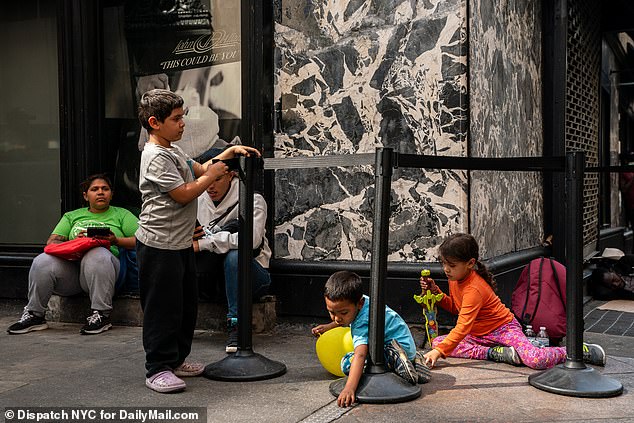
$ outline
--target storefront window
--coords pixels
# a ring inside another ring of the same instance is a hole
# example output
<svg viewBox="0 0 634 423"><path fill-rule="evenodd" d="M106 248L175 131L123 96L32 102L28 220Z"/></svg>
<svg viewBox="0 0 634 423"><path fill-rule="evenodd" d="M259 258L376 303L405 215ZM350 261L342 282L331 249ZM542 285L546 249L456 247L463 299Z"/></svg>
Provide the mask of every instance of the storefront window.
<svg viewBox="0 0 634 423"><path fill-rule="evenodd" d="M61 214L60 148L57 29L55 2L44 0L26 0L19 2L6 2L0 15L0 84L0 195L2 205L0 212L0 244L42 244L48 237Z"/></svg>
<svg viewBox="0 0 634 423"><path fill-rule="evenodd" d="M139 126L135 111L140 97L145 91L155 88L163 88L176 92L184 98L187 112L185 133L178 144L192 158L203 161L238 136L241 116L240 17L240 0L190 0L168 1L147 0L112 1L103 11L104 49L105 126L110 139L118 140L115 188L117 203L135 212L139 210L138 175L140 152L148 136L146 131Z"/></svg>

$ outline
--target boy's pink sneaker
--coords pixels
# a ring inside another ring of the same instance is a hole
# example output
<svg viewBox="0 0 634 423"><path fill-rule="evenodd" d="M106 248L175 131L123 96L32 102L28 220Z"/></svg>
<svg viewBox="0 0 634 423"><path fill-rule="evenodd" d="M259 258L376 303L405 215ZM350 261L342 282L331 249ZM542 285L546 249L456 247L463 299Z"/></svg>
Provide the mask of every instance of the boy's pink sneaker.
<svg viewBox="0 0 634 423"><path fill-rule="evenodd" d="M185 382L179 378L170 370L167 370L157 373L146 379L146 386L151 389L157 392L162 393L168 393L181 391L185 390L186 386Z"/></svg>
<svg viewBox="0 0 634 423"><path fill-rule="evenodd" d="M173 370L174 375L181 377L192 377L201 375L203 372L205 367L203 364L194 362L189 363L185 362Z"/></svg>

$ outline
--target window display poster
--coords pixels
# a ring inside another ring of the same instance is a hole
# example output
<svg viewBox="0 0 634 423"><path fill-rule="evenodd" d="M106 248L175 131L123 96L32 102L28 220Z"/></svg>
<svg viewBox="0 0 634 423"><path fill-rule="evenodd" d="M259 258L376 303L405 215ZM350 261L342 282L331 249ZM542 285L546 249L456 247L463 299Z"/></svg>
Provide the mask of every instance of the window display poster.
<svg viewBox="0 0 634 423"><path fill-rule="evenodd" d="M110 125L117 125L120 139L116 166L115 187L138 194L138 163L140 152L148 138L147 132L136 122L136 108L141 95L146 91L156 88L168 89L181 95L185 99L186 114L185 121L186 129L178 145L189 155L199 161L208 160L211 148L220 148L232 142L238 142L241 111L240 23L240 0L127 0L118 5L104 9L105 101L106 121L113 119ZM132 202L140 204L140 198L135 198Z"/></svg>

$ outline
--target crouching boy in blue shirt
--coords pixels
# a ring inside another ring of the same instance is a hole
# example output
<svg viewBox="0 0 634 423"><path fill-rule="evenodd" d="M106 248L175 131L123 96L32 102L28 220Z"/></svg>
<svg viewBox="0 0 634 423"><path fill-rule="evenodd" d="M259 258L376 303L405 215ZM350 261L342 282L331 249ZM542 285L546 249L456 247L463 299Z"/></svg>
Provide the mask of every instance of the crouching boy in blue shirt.
<svg viewBox="0 0 634 423"><path fill-rule="evenodd" d="M337 399L337 404L341 407L346 407L355 402L355 393L362 375L368 353L369 299L368 295L363 295L361 278L357 274L347 271L340 271L332 274L325 285L324 294L326 307L333 322L312 328L313 335L319 336L329 330L339 326L350 326L355 351L347 354L341 361L341 367L344 374L349 375L344 388ZM431 373L425 364L421 354L417 353L414 340L407 324L396 312L386 306L385 313L384 353L386 367L400 376L411 384L426 383L431 379Z"/></svg>

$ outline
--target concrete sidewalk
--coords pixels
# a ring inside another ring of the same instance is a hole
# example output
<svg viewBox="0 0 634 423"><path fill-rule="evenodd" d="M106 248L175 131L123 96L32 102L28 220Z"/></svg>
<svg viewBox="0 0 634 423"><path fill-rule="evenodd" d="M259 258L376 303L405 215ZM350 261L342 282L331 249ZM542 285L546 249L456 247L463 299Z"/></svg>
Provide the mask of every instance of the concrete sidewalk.
<svg viewBox="0 0 634 423"><path fill-rule="evenodd" d="M0 409L11 407L206 407L208 422L330 422L382 421L505 422L553 421L562 422L618 421L634 422L633 394L634 376L634 338L587 332L585 340L602 344L608 353L608 365L598 370L624 384L624 394L611 399L589 399L561 396L538 390L527 383L527 376L535 372L530 369L485 361L448 359L434 369L432 382L422 386L421 398L400 404L377 405L363 404L347 409L338 409L328 387L335 378L323 370L314 353L314 341L306 324L281 323L270 333L253 336L254 352L287 365L288 372L280 377L256 382L222 382L199 378L188 379L187 391L176 394L157 394L144 386L144 355L141 340L141 328L118 326L100 335L84 336L79 334L80 324L51 323L48 330L20 335L8 335L5 329L19 317L23 303L0 301ZM224 359L224 334L210 331L197 331L190 359L209 363Z"/></svg>

